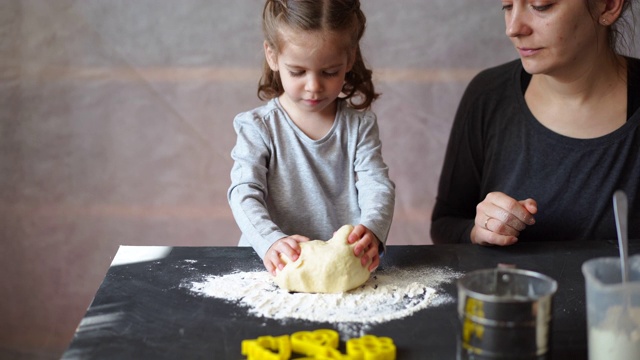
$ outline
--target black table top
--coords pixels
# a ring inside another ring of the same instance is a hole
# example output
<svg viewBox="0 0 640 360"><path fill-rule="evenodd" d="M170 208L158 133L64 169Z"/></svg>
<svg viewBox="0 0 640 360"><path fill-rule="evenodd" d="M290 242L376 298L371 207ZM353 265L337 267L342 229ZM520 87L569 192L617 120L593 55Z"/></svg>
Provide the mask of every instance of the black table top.
<svg viewBox="0 0 640 360"><path fill-rule="evenodd" d="M186 280L197 280L209 275L221 275L239 271L253 271L264 269L261 261L251 248L235 247L174 247L165 259L110 267L105 277L63 358L122 359L242 359L240 341L266 335L274 336L326 328L336 329L335 324L295 320L284 322L252 316L245 308L217 298L199 296L179 285ZM500 263L515 264L518 268L536 271L550 276L558 281L558 290L554 297L550 359L587 359L587 343L585 289L581 266L588 259L605 256L619 256L618 248L614 243L581 241L577 242L553 242L523 243L508 247L484 247L464 244L429 246L388 246L380 267L442 266L464 273L478 269L495 267ZM391 337L397 346L397 359L455 359L460 325L455 301L424 309L408 317L368 326L367 334ZM439 289L457 300L456 283L442 283ZM629 254L640 253L640 243L630 243ZM185 260L195 260L184 266Z"/></svg>

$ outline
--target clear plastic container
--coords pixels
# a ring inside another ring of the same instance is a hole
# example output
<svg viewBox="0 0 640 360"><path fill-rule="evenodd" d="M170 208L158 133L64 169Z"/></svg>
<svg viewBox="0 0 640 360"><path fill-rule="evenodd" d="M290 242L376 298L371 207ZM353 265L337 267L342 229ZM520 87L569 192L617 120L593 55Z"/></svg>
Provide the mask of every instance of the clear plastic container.
<svg viewBox="0 0 640 360"><path fill-rule="evenodd" d="M585 278L588 333L589 360L605 359L610 360L619 360L640 359L640 255L629 256L629 281L623 285L620 262L620 257L607 257L591 259L583 263L582 270Z"/></svg>

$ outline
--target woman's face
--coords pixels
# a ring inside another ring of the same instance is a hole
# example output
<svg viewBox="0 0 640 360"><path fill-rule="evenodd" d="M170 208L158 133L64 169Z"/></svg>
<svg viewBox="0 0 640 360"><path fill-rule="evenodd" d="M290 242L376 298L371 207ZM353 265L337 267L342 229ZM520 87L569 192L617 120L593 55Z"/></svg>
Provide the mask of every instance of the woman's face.
<svg viewBox="0 0 640 360"><path fill-rule="evenodd" d="M606 38L606 28L598 24L591 14L585 0L515 0L511 1L502 1L506 27L506 32L519 53L524 69L530 74L545 74L554 76L563 76L587 66L595 64L598 57L605 53L607 49Z"/></svg>

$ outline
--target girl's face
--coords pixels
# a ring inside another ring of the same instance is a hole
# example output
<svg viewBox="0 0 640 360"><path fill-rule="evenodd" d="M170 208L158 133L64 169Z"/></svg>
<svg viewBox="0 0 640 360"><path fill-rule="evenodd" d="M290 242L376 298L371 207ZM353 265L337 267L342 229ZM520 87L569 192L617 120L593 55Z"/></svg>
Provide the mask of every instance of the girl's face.
<svg viewBox="0 0 640 360"><path fill-rule="evenodd" d="M594 20L584 0L514 0L512 1L502 1L506 26L506 32L519 53L524 69L531 74L543 74L561 76L568 74L573 69L580 69L580 64L594 64L597 57L603 54L607 50L606 37L606 29Z"/></svg>
<svg viewBox="0 0 640 360"><path fill-rule="evenodd" d="M265 54L269 65L273 71L279 71L284 93L280 98L283 105L291 115L298 114L307 115L311 113L333 119L336 110L335 101L340 94L344 83L345 75L351 68L352 62L342 46L343 40L334 35L323 33L296 32L289 30L285 30L280 33L282 45L279 54L265 42Z"/></svg>

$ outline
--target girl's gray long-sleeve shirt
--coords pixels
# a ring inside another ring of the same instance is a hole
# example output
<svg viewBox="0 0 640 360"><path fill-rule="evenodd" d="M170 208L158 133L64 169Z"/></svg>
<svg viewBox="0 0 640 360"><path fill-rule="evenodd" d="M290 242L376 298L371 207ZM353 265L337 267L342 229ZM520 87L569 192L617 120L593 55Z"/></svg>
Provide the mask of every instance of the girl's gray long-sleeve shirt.
<svg viewBox="0 0 640 360"><path fill-rule="evenodd" d="M314 239L329 239L338 228L345 224L362 224L371 230L384 245L391 225L395 202L395 184L389 179L387 166L383 160L376 117L373 112L353 110L340 100L333 127L322 139L314 140L305 135L292 121L275 98L266 104L253 110L239 114L234 120L234 128L237 134L237 142L231 153L234 163L231 173L231 185L228 191L228 200L235 219L242 233L239 246L252 246L261 258L275 241L287 236L297 234Z"/></svg>

